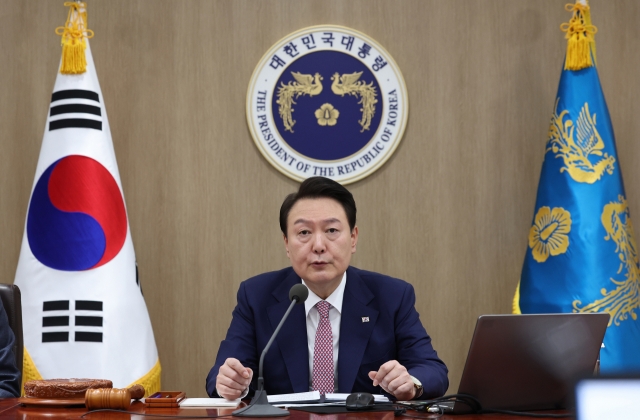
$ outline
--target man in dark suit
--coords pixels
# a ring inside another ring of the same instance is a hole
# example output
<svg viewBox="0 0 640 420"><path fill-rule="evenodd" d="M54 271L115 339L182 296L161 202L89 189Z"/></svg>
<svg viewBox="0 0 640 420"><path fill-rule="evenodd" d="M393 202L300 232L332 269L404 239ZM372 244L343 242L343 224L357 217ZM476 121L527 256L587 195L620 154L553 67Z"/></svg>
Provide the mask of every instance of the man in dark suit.
<svg viewBox="0 0 640 420"><path fill-rule="evenodd" d="M252 391L252 380L262 351L289 305L288 290L295 284L302 282L309 288L310 294L304 305L295 306L264 360L264 384L268 395L310 391L351 393L356 391L388 394L399 401L442 396L448 388L447 368L437 355L415 309L415 294L412 286L404 281L350 267L351 254L355 253L358 237L355 202L350 192L336 182L326 178L314 177L304 181L297 192L286 197L280 211L280 226L283 233L285 246L292 267L254 277L242 283L238 292L237 303L226 339L221 343L216 361L207 378L206 387L209 395L233 399L245 396Z"/></svg>
<svg viewBox="0 0 640 420"><path fill-rule="evenodd" d="M9 324L8 318L1 300L0 301L0 398L11 398L20 396L21 386L21 373L17 368L15 356L13 349L15 342L15 336Z"/></svg>

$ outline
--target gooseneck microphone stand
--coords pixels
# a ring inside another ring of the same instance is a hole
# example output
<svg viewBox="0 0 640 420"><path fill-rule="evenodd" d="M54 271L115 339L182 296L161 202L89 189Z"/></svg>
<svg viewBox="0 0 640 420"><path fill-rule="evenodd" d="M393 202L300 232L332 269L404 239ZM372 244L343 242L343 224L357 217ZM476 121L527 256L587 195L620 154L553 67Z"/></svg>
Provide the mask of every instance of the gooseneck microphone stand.
<svg viewBox="0 0 640 420"><path fill-rule="evenodd" d="M289 411L272 406L268 402L267 393L264 389L263 368L264 357L288 316L294 306L298 303L304 302L307 298L309 293L307 287L302 284L296 284L290 289L289 296L291 303L277 327L265 347L261 355L259 362L259 374L257 382L257 388L253 397L249 405L233 412L233 416L246 417L277 417L286 416L290 415Z"/></svg>

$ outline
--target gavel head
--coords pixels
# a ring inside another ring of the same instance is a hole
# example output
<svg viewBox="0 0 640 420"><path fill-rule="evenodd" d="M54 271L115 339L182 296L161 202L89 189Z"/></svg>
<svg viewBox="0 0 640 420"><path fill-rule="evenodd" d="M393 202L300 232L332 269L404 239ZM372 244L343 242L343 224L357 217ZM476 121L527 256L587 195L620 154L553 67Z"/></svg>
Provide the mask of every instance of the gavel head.
<svg viewBox="0 0 640 420"><path fill-rule="evenodd" d="M85 396L85 404L88 410L103 409L121 409L125 410L130 407L131 399L131 394L129 389L101 388L97 389L87 389Z"/></svg>

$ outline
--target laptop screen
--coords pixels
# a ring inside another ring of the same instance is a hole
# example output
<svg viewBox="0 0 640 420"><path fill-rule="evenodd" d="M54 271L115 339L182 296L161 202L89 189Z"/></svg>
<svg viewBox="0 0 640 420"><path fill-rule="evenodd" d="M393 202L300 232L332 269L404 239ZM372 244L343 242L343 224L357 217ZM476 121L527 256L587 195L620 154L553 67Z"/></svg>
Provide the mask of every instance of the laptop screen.
<svg viewBox="0 0 640 420"><path fill-rule="evenodd" d="M574 381L593 372L610 316L604 313L573 313L567 314L489 315L480 316L477 322L459 387L458 393L473 395L485 409L532 410L568 408L572 403ZM468 410L463 404L456 404L453 412Z"/></svg>

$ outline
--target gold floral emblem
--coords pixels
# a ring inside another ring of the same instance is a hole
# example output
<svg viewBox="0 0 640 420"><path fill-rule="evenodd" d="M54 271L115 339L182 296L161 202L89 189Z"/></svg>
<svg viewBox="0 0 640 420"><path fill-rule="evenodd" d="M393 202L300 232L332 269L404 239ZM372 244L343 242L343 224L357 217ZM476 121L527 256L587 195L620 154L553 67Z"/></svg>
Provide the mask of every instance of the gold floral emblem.
<svg viewBox="0 0 640 420"><path fill-rule="evenodd" d="M623 196L619 196L619 202L613 202L605 205L601 217L601 221L607 233L604 240L613 240L616 244L616 251L620 260L618 274L624 272L624 279L620 280L609 278L616 288L607 292L606 288L601 289L602 298L581 307L581 301L577 300L573 302L574 312L605 312L611 315L609 325L613 323L617 326L630 316L634 321L638 318L635 310L640 308L640 278L638 254L633 227L629 214L627 202Z"/></svg>
<svg viewBox="0 0 640 420"><path fill-rule="evenodd" d="M596 127L596 114L590 114L588 103L584 104L578 116L576 124L568 116L569 112L565 110L558 114L557 109L559 97L556 102L556 106L549 131L549 139L546 151L552 151L557 158L563 158L564 165L559 172L568 172L572 179L578 182L592 184L599 180L606 172L611 175L614 170L615 158L602 151L605 145ZM599 160L595 156L602 156Z"/></svg>
<svg viewBox="0 0 640 420"><path fill-rule="evenodd" d="M549 207L543 206L538 211L535 217L534 223L530 229L529 236L529 245L532 250L533 258L538 262L543 263L548 259L549 255L556 256L565 253L569 246L569 241L568 234L571 229L571 217L570 213L562 208L553 208L552 211Z"/></svg>
<svg viewBox="0 0 640 420"><path fill-rule="evenodd" d="M315 112L315 116L319 125L324 126L332 126L336 125L339 114L340 114L338 110L334 108L332 104L326 103L319 108Z"/></svg>

